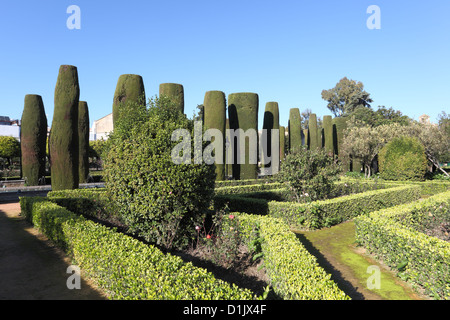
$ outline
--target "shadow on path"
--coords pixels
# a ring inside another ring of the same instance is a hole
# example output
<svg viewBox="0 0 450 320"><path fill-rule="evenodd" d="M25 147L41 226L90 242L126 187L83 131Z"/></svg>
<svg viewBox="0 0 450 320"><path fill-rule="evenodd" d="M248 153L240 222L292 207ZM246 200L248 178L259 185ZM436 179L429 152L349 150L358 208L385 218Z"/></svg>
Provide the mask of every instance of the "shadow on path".
<svg viewBox="0 0 450 320"><path fill-rule="evenodd" d="M0 201L0 300L91 300L106 299L106 297L82 278L81 283L81 289L68 289L66 282L73 273L66 273L70 261L64 254L20 216L20 204L13 201Z"/></svg>

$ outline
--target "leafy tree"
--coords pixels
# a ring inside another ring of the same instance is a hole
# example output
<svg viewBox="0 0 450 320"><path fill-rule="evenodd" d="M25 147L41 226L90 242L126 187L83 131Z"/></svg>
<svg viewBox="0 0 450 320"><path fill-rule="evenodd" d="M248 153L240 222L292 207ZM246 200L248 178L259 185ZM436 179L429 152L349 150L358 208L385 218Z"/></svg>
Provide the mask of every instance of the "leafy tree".
<svg viewBox="0 0 450 320"><path fill-rule="evenodd" d="M8 168L11 164L11 162L12 158L21 156L20 155L20 145L19 141L15 138L10 136L0 136L0 158L5 158L7 161Z"/></svg>
<svg viewBox="0 0 450 320"><path fill-rule="evenodd" d="M323 90L321 94L323 99L329 102L327 106L334 115L338 117L351 113L359 107L370 107L370 103L374 101L370 98L370 94L365 91L362 82L357 82L346 77L344 77L338 82L334 88L327 90Z"/></svg>
<svg viewBox="0 0 450 320"><path fill-rule="evenodd" d="M442 169L439 162L449 151L450 147L450 141L446 132L436 125L432 124L423 124L416 122L412 122L410 126L406 127L408 131L406 135L413 136L419 139L425 148L425 153L427 158L434 166L448 177L449 175L446 171Z"/></svg>
<svg viewBox="0 0 450 320"><path fill-rule="evenodd" d="M450 141L443 131L437 125L427 125L416 122L412 122L408 125L402 125L398 122L376 126L371 126L353 117L347 123L347 128L344 132L344 136L340 150L344 156L350 156L362 159L365 170L365 175L370 178L371 172L371 165L375 158L383 147L394 138L402 136L412 136L417 138L425 148L425 154L428 160L446 175L449 175L439 166L439 160L449 149Z"/></svg>
<svg viewBox="0 0 450 320"><path fill-rule="evenodd" d="M445 134L447 142L448 141L450 141L450 114L448 114L444 111L443 111L439 114L438 119L438 125L441 131ZM439 160L442 162L450 162L450 148L448 148L447 151L443 152Z"/></svg>
<svg viewBox="0 0 450 320"><path fill-rule="evenodd" d="M374 126L378 126L380 125L393 123L397 123L401 125L408 125L411 123L412 119L407 116L402 114L399 110L394 110L391 106L388 110L385 106L379 106L377 111L374 112L375 120Z"/></svg>

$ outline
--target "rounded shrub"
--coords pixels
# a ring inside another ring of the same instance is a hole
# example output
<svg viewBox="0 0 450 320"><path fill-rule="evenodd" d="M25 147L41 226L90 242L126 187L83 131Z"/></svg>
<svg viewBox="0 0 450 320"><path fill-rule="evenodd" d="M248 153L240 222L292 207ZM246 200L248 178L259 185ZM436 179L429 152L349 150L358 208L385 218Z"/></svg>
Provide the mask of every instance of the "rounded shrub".
<svg viewBox="0 0 450 320"><path fill-rule="evenodd" d="M323 150L315 148L310 150L305 147L293 151L286 156L285 160L281 165L280 171L277 175L277 180L283 183L287 183L292 197L299 202L305 202L325 199L332 191L333 183L338 177L341 171L340 167L334 159Z"/></svg>
<svg viewBox="0 0 450 320"><path fill-rule="evenodd" d="M190 238L195 235L195 225L201 223L205 216L214 192L215 169L213 165L189 163L176 164L172 159L172 151L179 141L172 141L172 135L176 129L185 129L189 134L189 150L194 144L194 121L186 118L176 106L168 98L150 99L147 108L142 108L135 102L128 103L123 106L121 115L108 142L105 163L105 179L107 191L114 204L119 208L121 217L129 228L130 232L167 249L180 248L187 244Z"/></svg>
<svg viewBox="0 0 450 320"><path fill-rule="evenodd" d="M395 138L385 145L379 153L379 165L380 175L383 179L390 180L423 180L427 169L427 160L424 147L419 140L413 137L402 136L402 137Z"/></svg>

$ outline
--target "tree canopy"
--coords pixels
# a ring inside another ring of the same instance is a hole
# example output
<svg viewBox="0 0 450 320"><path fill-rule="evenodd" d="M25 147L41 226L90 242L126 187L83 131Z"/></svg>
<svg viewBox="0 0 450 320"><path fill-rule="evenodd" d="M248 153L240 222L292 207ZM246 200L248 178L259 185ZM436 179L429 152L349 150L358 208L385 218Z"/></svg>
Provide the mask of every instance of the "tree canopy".
<svg viewBox="0 0 450 320"><path fill-rule="evenodd" d="M337 117L349 114L360 107L370 107L370 103L374 101L370 98L370 94L365 91L363 83L343 77L334 88L327 90L323 90L321 94L323 99L328 102L327 108Z"/></svg>

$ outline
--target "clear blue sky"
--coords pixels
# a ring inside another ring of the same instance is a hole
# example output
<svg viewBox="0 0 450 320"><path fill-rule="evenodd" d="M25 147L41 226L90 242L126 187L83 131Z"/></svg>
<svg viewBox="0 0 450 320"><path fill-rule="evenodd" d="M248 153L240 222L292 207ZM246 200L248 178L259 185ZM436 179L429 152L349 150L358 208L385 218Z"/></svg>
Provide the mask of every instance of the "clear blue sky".
<svg viewBox="0 0 450 320"><path fill-rule="evenodd" d="M78 67L80 86L80 99L89 103L91 122L111 112L114 92L118 77L126 72L143 76L147 97L157 95L159 83L174 82L183 84L185 89L185 111L188 116L192 115L197 105L202 103L206 90L221 90L228 94L236 92L254 92L259 94L259 124L260 128L266 102L277 101L280 105L280 124L286 126L290 108L311 109L320 117L330 113L321 97L321 90L332 88L344 76L362 82L374 101L372 106L385 105L416 119L426 112L434 122L441 111L450 112L450 0L414 1L394 0L328 0L316 1L214 0L114 1L54 0L28 1L3 1L1 8L0 29L1 48L0 53L0 114L20 120L25 94L41 94L50 124L52 119L54 92L59 66L63 64L70 64ZM81 30L70 30L66 27L67 9L73 3L81 8ZM365 26L370 14L365 13L369 5L378 5L381 10L381 30L370 30Z"/></svg>

